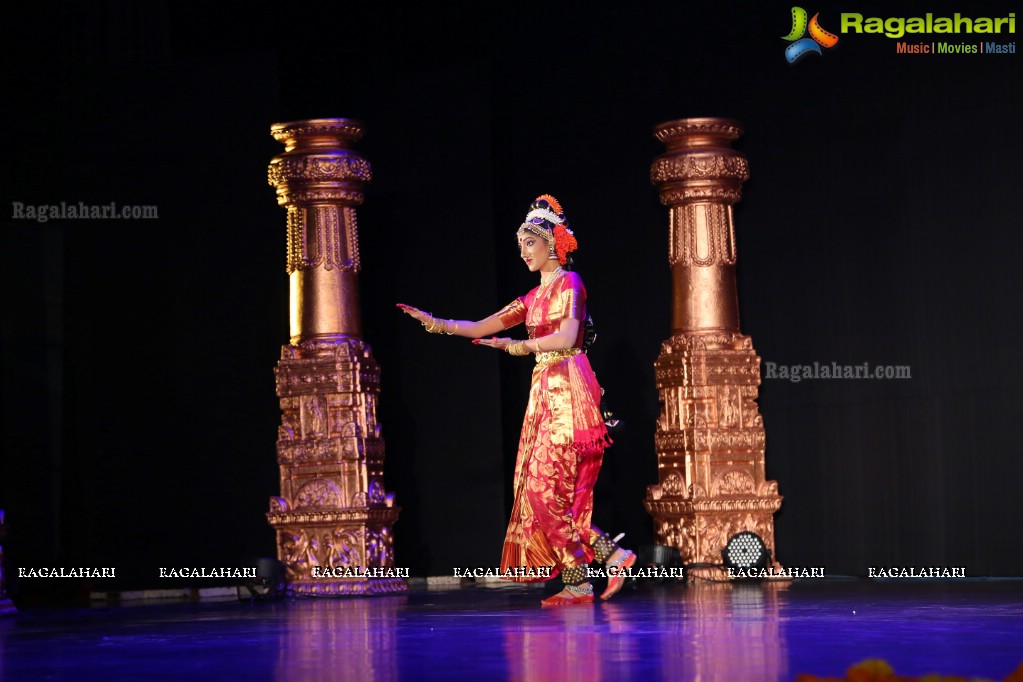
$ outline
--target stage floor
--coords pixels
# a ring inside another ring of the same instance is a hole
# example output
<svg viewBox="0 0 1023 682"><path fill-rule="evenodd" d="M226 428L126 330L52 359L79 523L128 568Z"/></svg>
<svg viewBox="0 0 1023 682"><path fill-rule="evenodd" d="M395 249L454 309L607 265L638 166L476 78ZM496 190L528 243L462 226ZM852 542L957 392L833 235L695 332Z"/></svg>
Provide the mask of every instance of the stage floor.
<svg viewBox="0 0 1023 682"><path fill-rule="evenodd" d="M81 609L37 609L0 619L0 679L5 680L443 680L645 680L754 681L793 680L799 673L840 677L851 664L869 658L885 658L898 674L917 676L932 672L1001 680L1023 662L1023 580L889 581L826 579L775 583L628 586L609 603L544 609L538 605L545 589L514 586L412 591L406 595L334 600L292 599L273 602L231 602Z"/></svg>

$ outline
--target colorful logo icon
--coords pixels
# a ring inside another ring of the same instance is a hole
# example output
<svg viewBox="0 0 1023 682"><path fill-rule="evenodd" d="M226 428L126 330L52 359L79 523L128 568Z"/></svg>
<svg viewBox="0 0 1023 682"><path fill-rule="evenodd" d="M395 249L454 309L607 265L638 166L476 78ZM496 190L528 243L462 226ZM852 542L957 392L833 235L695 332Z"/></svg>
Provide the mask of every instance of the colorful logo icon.
<svg viewBox="0 0 1023 682"><path fill-rule="evenodd" d="M807 18L808 14L803 8L795 6L792 9L792 28L789 34L782 38L792 43L785 48L786 59L790 64L794 64L810 53L822 54L821 47L832 48L838 43L838 36L822 28L818 21L819 13L814 15L808 22ZM803 37L808 30L810 37Z"/></svg>

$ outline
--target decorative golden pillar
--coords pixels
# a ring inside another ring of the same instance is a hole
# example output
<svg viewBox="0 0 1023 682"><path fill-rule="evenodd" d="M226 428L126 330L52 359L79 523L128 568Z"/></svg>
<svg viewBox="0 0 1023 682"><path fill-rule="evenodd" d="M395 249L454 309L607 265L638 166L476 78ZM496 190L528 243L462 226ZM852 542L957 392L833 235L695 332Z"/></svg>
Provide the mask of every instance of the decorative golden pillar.
<svg viewBox="0 0 1023 682"><path fill-rule="evenodd" d="M271 135L285 146L285 152L271 159L268 182L275 187L279 204L287 209L287 269L290 279L290 343L283 346L275 377L282 413L277 449L282 493L270 501L269 523L277 531L277 551L292 589L306 595L345 595L403 591L408 588L394 564L392 529L400 510L383 486L384 445L376 419L381 370L361 337L358 278L360 268L355 207L364 201L363 187L372 179L369 162L351 148L364 134L360 123L344 119L317 119L272 125Z"/></svg>
<svg viewBox="0 0 1023 682"><path fill-rule="evenodd" d="M741 123L730 119L696 118L666 122L655 127L655 135L668 149L651 166L651 182L658 187L661 202L669 208L669 255L673 286L672 336L664 342L654 370L662 407L655 438L660 482L649 487L645 507L654 518L656 542L678 548L685 563L722 563L721 551L732 534L747 530L757 533L774 554L773 514L782 504L776 483L765 478L765 433L756 402L760 380L760 359L754 351L751 338L740 333L735 276L736 248L732 206L741 198L742 183L749 178L747 159L729 145L742 134Z"/></svg>

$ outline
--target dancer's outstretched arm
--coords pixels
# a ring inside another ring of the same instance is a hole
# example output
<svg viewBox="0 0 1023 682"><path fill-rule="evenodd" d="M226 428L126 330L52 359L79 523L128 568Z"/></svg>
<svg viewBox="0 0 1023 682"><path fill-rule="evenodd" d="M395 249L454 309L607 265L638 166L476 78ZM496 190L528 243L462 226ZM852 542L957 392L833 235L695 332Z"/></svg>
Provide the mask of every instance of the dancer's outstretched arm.
<svg viewBox="0 0 1023 682"><path fill-rule="evenodd" d="M420 322L428 332L455 335L468 338L479 338L485 336L491 336L505 329L505 323L501 318L501 313L496 313L480 321L456 320L450 320L438 318L429 313L405 304L396 304L402 311Z"/></svg>
<svg viewBox="0 0 1023 682"><path fill-rule="evenodd" d="M508 351L513 355L523 355L534 352L542 352L568 349L573 347L578 336L580 325L580 320L572 318L566 318L561 321L558 331L545 336L521 341L509 338L494 338L480 339L474 343Z"/></svg>

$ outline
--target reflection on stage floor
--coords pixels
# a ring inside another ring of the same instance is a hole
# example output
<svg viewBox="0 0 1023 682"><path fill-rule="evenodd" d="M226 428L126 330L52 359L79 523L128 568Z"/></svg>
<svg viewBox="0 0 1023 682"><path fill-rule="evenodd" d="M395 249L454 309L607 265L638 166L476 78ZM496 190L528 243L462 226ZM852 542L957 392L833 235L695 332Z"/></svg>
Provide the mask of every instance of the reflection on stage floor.
<svg viewBox="0 0 1023 682"><path fill-rule="evenodd" d="M841 677L850 665L868 658L886 659L901 676L939 673L1002 679L1023 662L1023 580L883 581L827 579L775 583L632 585L607 603L546 609L538 605L545 590L519 586L412 591L398 596L150 606L27 610L0 621L0 676L3 680L88 679L121 680L453 680L674 680L725 681L792 680L800 673Z"/></svg>

